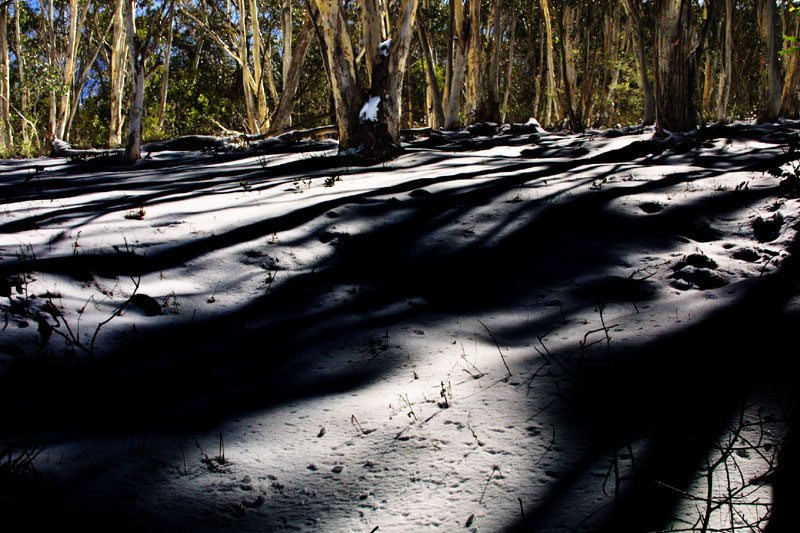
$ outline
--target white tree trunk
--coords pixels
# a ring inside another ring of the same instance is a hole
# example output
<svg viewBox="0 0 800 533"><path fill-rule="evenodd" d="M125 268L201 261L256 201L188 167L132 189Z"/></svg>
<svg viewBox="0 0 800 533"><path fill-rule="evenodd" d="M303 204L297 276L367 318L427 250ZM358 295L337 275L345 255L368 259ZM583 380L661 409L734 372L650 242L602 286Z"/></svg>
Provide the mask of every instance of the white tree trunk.
<svg viewBox="0 0 800 533"><path fill-rule="evenodd" d="M546 97L544 121L545 126L551 123L553 110L558 114L557 107L555 81L555 76L553 54L553 42L551 18L549 9L548 0L540 0L540 4L542 9L546 32L546 42L545 47L547 60L546 87Z"/></svg>
<svg viewBox="0 0 800 533"><path fill-rule="evenodd" d="M0 149L6 154L10 154L14 152L13 139L13 133L10 115L10 61L8 52L7 39L8 6L10 2L5 2L0 7L0 63L0 96L0 130Z"/></svg>
<svg viewBox="0 0 800 533"><path fill-rule="evenodd" d="M124 157L126 164L133 164L141 158L142 119L143 112L145 65L145 61L136 32L135 10L137 0L125 0L125 13L126 31L131 64L133 72L133 92L131 106L129 114L129 128Z"/></svg>
<svg viewBox="0 0 800 533"><path fill-rule="evenodd" d="M125 29L123 0L116 0L116 8L113 16L110 69L110 89L111 93L110 104L110 120L108 144L109 148L115 148L121 145L122 141L123 109L123 99L126 75L128 64L128 44Z"/></svg>

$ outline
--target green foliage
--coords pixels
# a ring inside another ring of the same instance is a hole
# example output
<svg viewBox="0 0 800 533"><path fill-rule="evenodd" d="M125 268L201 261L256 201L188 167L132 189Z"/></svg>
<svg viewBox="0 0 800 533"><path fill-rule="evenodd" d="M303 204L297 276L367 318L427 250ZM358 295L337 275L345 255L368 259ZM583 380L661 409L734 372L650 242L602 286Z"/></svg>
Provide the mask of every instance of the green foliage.
<svg viewBox="0 0 800 533"><path fill-rule="evenodd" d="M241 67L186 16L186 9L198 10L199 0L190 0L176 15L166 109L162 127L158 125L159 99L163 70L164 40L149 61L142 132L144 141L193 134L217 134L223 129L242 131L246 126ZM575 57L579 93L583 94L586 127L606 127L639 122L643 105L638 69L631 45L628 20L619 2L570 0L578 6ZM9 11L20 10L21 43L16 43L13 16L8 27L11 94L12 109L21 110L26 96L25 122L15 110L11 114L15 146L8 154L37 155L48 130L50 99L65 92L60 66L49 62L47 51L50 36L42 29L42 3L14 2ZM542 115L546 88L542 68L542 15L539 2L514 2L503 2L503 24L509 24L511 10L517 11L514 63L506 120L518 122ZM749 117L758 106L763 82L762 45L756 2L735 2L733 64L737 66L728 103L734 118ZM110 112L109 49L103 49L89 72L70 131L70 143L83 147L106 147ZM292 120L293 127L304 128L332 123L330 89L319 44L314 40L302 68ZM420 19L426 22L440 90L444 94L450 33L449 1L431 0L420 4ZM413 38L403 90L403 126L419 126L427 123L425 86L427 79L419 43ZM282 82L280 2L258 0L262 35L275 84L280 93ZM563 2L552 2L557 93L562 116L566 108L563 77ZM220 0L204 2L209 27L235 49L235 37L225 30L232 20L229 9L236 11L236 5ZM111 3L93 4L83 30L82 47L90 49L89 31L102 32L108 27ZM618 51L607 58L605 41L607 16L617 12ZM654 26L653 2L642 2L646 43L651 43ZM358 47L361 34L359 9L347 9L347 23ZM721 48L720 24L712 28L705 46L718 58ZM294 37L299 36L305 16L303 3L294 3ZM501 46L501 97L505 89L505 73L509 42L506 33ZM783 53L800 51L800 36L783 36L789 45ZM139 11L142 31L157 5ZM64 45L67 36L63 27L58 27L55 36L58 46ZM489 24L491 3L483 3L483 25ZM67 13L64 2L56 1L57 21ZM23 86L18 71L20 57L24 59L26 78ZM800 3L786 8L794 16L800 15ZM711 61L711 80L718 74L718 63ZM131 90L127 86L123 98L126 113ZM488 75L488 48L484 54L484 73ZM652 63L652 48L647 44L648 66ZM277 103L268 95L270 110ZM358 75L365 77L363 60ZM592 84L582 82L595 76ZM29 124L22 136L22 124ZM607 75L618 70L618 77ZM559 123L564 116L552 118ZM488 31L483 45L488 45Z"/></svg>

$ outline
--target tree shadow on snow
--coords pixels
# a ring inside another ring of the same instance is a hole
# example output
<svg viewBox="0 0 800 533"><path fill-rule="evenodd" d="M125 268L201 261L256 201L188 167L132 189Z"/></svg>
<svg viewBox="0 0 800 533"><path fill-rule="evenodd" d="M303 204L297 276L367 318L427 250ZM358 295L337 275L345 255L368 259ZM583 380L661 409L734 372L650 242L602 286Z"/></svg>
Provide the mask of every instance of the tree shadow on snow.
<svg viewBox="0 0 800 533"><path fill-rule="evenodd" d="M624 212L611 203L736 171L762 171L774 165L776 157L758 152L735 154L699 149L702 141L750 136L754 132L733 126L711 130L704 139L670 145L654 141L636 141L594 156L575 147L538 146L516 158L487 158L485 168L461 173L458 158L443 145L412 153L418 157L379 167L346 167L349 175L453 164L452 175L419 176L396 185L324 199L288 213L214 235L161 246L151 255L104 253L36 259L24 268L81 278L98 271L108 276L137 276L176 267L209 253L292 229L335 212L341 221L386 220L355 236L312 234L300 239L327 239L336 252L307 273L297 274L239 308L165 329L156 324L129 334L108 358L75 363L49 358L21 358L12 362L0 378L0 414L4 421L1 436L19 434L50 435L54 443L63 438L204 431L224 421L304 397L356 390L392 372L402 361L336 363L336 372L304 373L310 362L297 356L327 350L336 339L370 339L371 334L412 319L433 327L445 317L474 317L541 302L541 295L575 288L572 280L594 278L574 304L559 309L567 317L608 298L645 299L636 284L609 285L609 273L619 269L620 257L633 252L666 253L687 239L705 240L703 220L755 204L779 193L778 187L724 192L654 214ZM657 530L670 516L680 497L653 481L684 489L731 416L756 386L790 375L779 347L788 342L793 318L782 313L800 278L794 255L782 263L779 272L749 283L745 297L677 334L628 346L607 364L584 363L575 387L558 398L564 407L549 422L584 433L593 444L582 459L565 467L541 501L524 509L524 520L509 519L508 528L535 530L575 496L574 482L597 460L635 435L647 434L649 441L638 477L625 485L616 507L603 517L605 531ZM200 167L196 161L147 169L133 175L57 171L8 188L3 201L42 198L67 199L79 194L127 191L131 196L106 198L0 225L0 231L11 232L50 223L79 225L106 213L169 201L177 195L193 198L235 191L243 179L257 188L286 187L301 176L322 178L341 171L336 158L319 157L302 162L275 160L267 165ZM685 162L701 168L631 185L578 193L581 187L649 165L672 165ZM505 343L522 344L552 325L544 323L496 330ZM457 224L477 219L481 208L510 198L506 216L484 221L483 233ZM514 201L520 191L529 192L553 178L564 181L557 195ZM358 287L335 304L321 305L331 290ZM759 137L775 144L785 141L788 128L770 130ZM21 265L6 260L0 267L2 276L19 273ZM570 172L611 165L589 176ZM63 484L87 487L91 483L77 477Z"/></svg>

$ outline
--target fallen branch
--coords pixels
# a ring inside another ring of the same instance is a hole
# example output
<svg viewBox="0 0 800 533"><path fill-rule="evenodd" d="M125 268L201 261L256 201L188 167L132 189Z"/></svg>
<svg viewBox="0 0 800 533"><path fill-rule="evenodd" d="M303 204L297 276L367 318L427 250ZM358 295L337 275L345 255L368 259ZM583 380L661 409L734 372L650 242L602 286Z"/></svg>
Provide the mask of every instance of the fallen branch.
<svg viewBox="0 0 800 533"><path fill-rule="evenodd" d="M54 138L51 143L51 148L50 157L84 158L93 157L112 155L121 155L124 151L121 149L74 149L66 142L60 139Z"/></svg>

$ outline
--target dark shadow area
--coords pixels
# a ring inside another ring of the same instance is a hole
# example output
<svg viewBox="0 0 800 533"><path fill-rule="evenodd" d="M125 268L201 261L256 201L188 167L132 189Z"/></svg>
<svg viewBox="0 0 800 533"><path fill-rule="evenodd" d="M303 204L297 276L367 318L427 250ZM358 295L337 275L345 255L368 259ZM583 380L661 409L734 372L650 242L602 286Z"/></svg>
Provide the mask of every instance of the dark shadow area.
<svg viewBox="0 0 800 533"><path fill-rule="evenodd" d="M112 252L16 261L6 257L0 265L0 279L30 272L48 272L76 278L141 276L179 266L206 254L296 228L335 212L338 220L387 220L360 233L306 235L336 248L332 257L254 297L244 306L166 329L157 324L130 333L102 358L16 357L0 376L0 436L36 435L44 446L64 439L151 434L194 434L227 420L305 397L355 390L393 371L390 363L351 365L333 375L309 379L293 364L295 356L324 350L334 337L363 339L412 317L432 327L445 316L475 317L538 301L541 294L557 289L570 292L576 299L559 310L562 317L608 301L643 302L658 296L652 283L610 276L627 253L667 253L688 238L698 242L715 239L706 222L781 194L778 186L723 191L669 209L632 212L614 208L611 203L736 171L761 172L798 156L763 153L729 154L699 148L712 140L751 138L780 145L797 132L787 127L706 127L693 139L635 141L592 157L591 145L555 146L556 136L448 139L432 148L433 141L412 143L414 159L363 168L330 156L246 168L203 166L236 160L230 155L143 163L133 175L113 169L88 173L88 163L4 187L2 204L23 199L67 199L76 194L149 191L141 195L102 200L0 225L0 232L9 233L54 222L73 225L109 212L168 202L171 197L225 194L245 179L255 188L285 187L298 179L418 169L435 164L452 165L452 173L411 179L392 186L326 198L276 217L188 241L165 244L150 254ZM584 433L592 448L579 462L567 466L541 502L524 509L524 521L509 517L509 529L532 532L548 521L552 510L568 505L576 479L609 451L643 435L649 442L636 477L625 485L615 508L607 513L602 531L651 531L663 526L680 497L655 481L684 489L726 423L753 391L771 385L793 385L796 381L787 352L798 316L783 312L788 299L797 293L800 276L796 238L789 258L761 278L746 281L746 297L672 336L627 344L610 359L580 359L552 353L576 385L558 399L564 407L551 423ZM560 175L564 183L558 195L508 203L506 217L486 221L490 230L480 233L467 224L459 235L450 229L490 205ZM668 166L673 163L696 165L702 170L669 174L659 179L571 194L581 187L649 165ZM461 172L458 152L535 143L518 158L487 158L484 168ZM494 333L513 346L555 326L555 322L504 328ZM49 502L70 520L107 525L119 518L108 510L89 516ZM331 287L358 287L357 291L333 305L318 306ZM91 490L91 472L52 485L67 490ZM135 527L166 518L131 512L120 494L119 503ZM611 164L589 178L576 171ZM576 288L572 280L588 278L596 281Z"/></svg>

